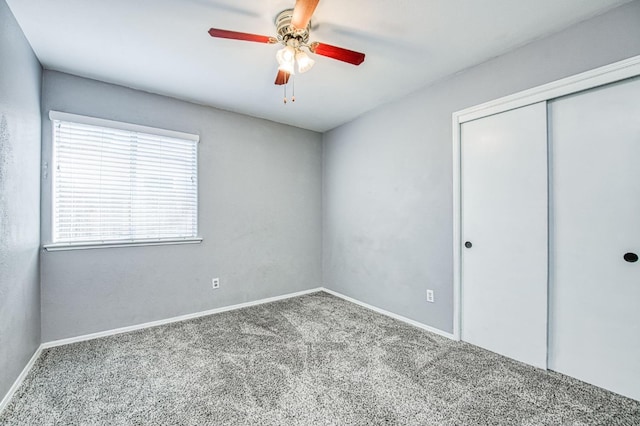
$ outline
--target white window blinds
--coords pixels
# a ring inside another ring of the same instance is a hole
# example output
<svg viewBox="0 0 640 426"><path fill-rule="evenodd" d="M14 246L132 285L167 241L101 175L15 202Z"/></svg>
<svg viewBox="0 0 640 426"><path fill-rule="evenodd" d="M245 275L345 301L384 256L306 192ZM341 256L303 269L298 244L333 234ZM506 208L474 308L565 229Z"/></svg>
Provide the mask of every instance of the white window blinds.
<svg viewBox="0 0 640 426"><path fill-rule="evenodd" d="M129 130L140 126L122 124L121 128L113 128L102 125L86 124L86 122L113 123L108 121L88 118L84 123L55 119L52 111L53 127L53 220L52 243L81 243L136 242L170 240L197 237L197 135L186 138L166 136L169 131L158 130L158 134ZM155 129L143 128L149 132Z"/></svg>

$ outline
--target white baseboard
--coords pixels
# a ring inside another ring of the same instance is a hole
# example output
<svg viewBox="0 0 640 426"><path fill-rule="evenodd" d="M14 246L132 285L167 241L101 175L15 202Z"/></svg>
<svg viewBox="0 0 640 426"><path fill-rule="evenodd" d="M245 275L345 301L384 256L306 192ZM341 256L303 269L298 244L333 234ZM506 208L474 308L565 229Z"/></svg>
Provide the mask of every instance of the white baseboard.
<svg viewBox="0 0 640 426"><path fill-rule="evenodd" d="M371 305L329 289L323 287L321 290L340 298L350 302L374 311L381 314L395 319L416 327L453 340L459 340L452 334L416 321Z"/></svg>
<svg viewBox="0 0 640 426"><path fill-rule="evenodd" d="M0 414L7 405L41 354L43 349L115 335L133 331L192 319L210 315L268 303L323 291L350 302L419 328L448 338L453 340L457 340L454 335L418 322L402 316L368 304L323 287L312 289L233 305L213 309L135 325L68 338L42 343L22 371L0 403Z"/></svg>
<svg viewBox="0 0 640 426"><path fill-rule="evenodd" d="M32 357L22 371L0 403L0 413L3 411L41 354L44 349L94 339L162 325L187 320L219 313L282 300L322 291L321 287L316 288L263 299L213 309L169 318L161 320L150 322L99 332L42 343L35 352Z"/></svg>
<svg viewBox="0 0 640 426"><path fill-rule="evenodd" d="M263 304L323 291L350 302L430 332L455 340L457 340L454 335L405 317L368 304L329 289L322 287L316 288L258 300L213 309L169 318L130 326L62 339L46 342L41 345L40 349L43 349L115 335L157 326L193 319L218 313L230 311Z"/></svg>
<svg viewBox="0 0 640 426"><path fill-rule="evenodd" d="M312 289L253 301L213 309L194 313L178 316L160 320L98 332L74 337L50 341L42 344L42 348L48 348L110 336L138 330L192 319L210 315L268 303L291 298L322 291L323 289L321 287Z"/></svg>
<svg viewBox="0 0 640 426"><path fill-rule="evenodd" d="M9 402L28 374L39 357L43 349L41 344L36 350L29 361L24 368L4 397L0 403L0 414L5 409Z"/></svg>

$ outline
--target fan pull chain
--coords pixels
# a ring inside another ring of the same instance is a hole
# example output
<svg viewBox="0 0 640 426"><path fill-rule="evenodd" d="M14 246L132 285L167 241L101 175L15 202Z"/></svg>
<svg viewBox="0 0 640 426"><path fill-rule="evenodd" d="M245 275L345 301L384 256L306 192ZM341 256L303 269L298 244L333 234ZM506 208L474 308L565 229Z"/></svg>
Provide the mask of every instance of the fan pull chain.
<svg viewBox="0 0 640 426"><path fill-rule="evenodd" d="M291 75L293 76L289 76L292 83L292 94L291 101L295 103L295 76ZM287 90L288 80L286 83L282 84L283 86L284 97L283 98L283 103L286 104L287 102Z"/></svg>

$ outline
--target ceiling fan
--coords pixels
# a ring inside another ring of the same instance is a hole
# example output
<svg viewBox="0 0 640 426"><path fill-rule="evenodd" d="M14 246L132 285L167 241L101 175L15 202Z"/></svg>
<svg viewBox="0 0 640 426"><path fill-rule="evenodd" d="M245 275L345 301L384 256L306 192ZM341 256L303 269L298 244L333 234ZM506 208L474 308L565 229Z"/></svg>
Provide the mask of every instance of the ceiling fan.
<svg viewBox="0 0 640 426"><path fill-rule="evenodd" d="M208 33L213 37L272 44L281 44L285 47L278 51L276 57L279 65L275 85L286 85L291 75L295 74L295 65L297 64L299 73L303 73L309 70L315 62L303 49L307 49L309 52L359 66L364 60L365 54L319 42L309 43L310 20L320 0L296 0L294 8L285 10L278 14L275 20L277 37L273 37L233 31L211 28Z"/></svg>

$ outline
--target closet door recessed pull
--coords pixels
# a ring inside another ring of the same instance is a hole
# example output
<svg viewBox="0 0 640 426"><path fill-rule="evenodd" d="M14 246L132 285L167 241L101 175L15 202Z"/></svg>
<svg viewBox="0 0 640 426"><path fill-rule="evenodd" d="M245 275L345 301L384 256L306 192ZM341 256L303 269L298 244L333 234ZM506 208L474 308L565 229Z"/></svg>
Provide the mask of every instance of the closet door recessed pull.
<svg viewBox="0 0 640 426"><path fill-rule="evenodd" d="M632 263L638 261L638 255L635 253L628 252L630 253L625 253L623 257L625 261Z"/></svg>
<svg viewBox="0 0 640 426"><path fill-rule="evenodd" d="M464 244L466 248L470 248L472 247L472 243L468 241L466 242L464 243L466 244Z"/></svg>

